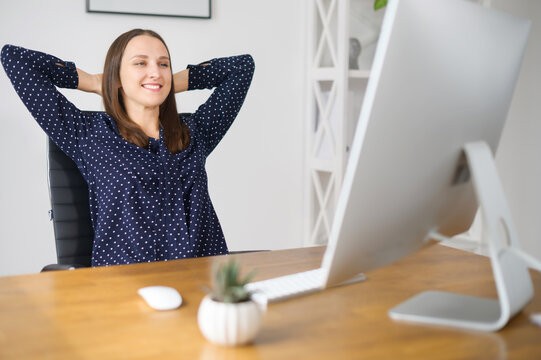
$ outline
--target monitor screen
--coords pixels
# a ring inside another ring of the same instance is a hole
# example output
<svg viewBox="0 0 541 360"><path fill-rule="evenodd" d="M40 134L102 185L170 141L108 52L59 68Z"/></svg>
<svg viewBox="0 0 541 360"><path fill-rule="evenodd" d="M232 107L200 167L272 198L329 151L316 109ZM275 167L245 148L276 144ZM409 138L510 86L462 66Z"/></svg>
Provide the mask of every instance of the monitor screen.
<svg viewBox="0 0 541 360"><path fill-rule="evenodd" d="M471 224L477 207L472 185L468 179L463 152L464 144L483 140L495 153L507 115L518 76L531 22L463 0L403 0L389 1L355 135L326 253L321 266L328 270L327 286L337 284L359 273L388 264L421 248L433 234L453 235L466 231Z"/></svg>

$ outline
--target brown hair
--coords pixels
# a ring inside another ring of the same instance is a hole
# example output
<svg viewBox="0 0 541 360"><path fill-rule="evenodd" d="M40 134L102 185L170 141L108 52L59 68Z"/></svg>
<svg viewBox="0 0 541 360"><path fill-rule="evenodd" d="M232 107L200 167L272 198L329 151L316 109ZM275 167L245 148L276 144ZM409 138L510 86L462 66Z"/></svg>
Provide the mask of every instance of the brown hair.
<svg viewBox="0 0 541 360"><path fill-rule="evenodd" d="M128 42L136 36L146 35L154 37L160 40L166 48L169 56L169 51L166 44L159 34L151 30L134 29L119 36L111 45L106 56L102 80L102 96L106 113L112 117L115 121L118 129L123 138L127 141L144 148L148 147L149 143L148 137L138 125L130 119L126 111L120 88L120 69L122 57ZM173 75L171 78L171 88L167 97L159 108L159 120L163 130L165 143L170 152L174 154L187 148L190 140L188 127L179 118L176 106L173 78Z"/></svg>

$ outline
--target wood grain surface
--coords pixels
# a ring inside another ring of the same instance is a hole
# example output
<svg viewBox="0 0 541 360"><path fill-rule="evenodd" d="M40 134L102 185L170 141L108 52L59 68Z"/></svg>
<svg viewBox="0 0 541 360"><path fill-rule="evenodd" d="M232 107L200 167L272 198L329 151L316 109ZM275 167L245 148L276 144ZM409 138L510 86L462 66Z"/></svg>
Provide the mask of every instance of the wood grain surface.
<svg viewBox="0 0 541 360"><path fill-rule="evenodd" d="M299 298L269 305L262 329L253 345L231 348L214 345L204 339L197 326L197 312L199 304L205 294L201 285L207 285L213 262L228 260L225 256L44 273L31 275L0 277L0 359L283 359L541 359L541 329L530 322L529 313L541 312L541 275L531 272L536 293L532 302L501 331L493 333L467 331L450 328L395 322L388 317L387 310L422 290L441 290L478 296L495 297L496 293L488 258L435 244L393 264L368 273L364 282L331 289ZM324 247L307 248L236 255L246 272L256 268L256 280L319 267ZM159 312L151 309L137 294L137 289L152 285L174 286L182 295L184 302L178 310Z"/></svg>

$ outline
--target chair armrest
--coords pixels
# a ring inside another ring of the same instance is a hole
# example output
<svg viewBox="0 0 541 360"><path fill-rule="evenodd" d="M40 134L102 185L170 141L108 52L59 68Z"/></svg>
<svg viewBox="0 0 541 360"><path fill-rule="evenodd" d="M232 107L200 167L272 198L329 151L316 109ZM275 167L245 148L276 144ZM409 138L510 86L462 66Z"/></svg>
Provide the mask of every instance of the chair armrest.
<svg viewBox="0 0 541 360"><path fill-rule="evenodd" d="M73 270L77 268L84 268L85 266L78 264L50 264L42 268L41 272L51 271L66 270Z"/></svg>

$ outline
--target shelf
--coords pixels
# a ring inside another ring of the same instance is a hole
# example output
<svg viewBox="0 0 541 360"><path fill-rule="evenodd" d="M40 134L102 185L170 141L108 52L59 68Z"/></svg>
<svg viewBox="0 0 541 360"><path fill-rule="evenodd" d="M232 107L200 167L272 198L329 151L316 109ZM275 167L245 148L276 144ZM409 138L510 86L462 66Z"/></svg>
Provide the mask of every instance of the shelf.
<svg viewBox="0 0 541 360"><path fill-rule="evenodd" d="M313 170L332 173L336 171L336 162L331 159L330 159L311 158L313 159L310 159L310 168Z"/></svg>
<svg viewBox="0 0 541 360"><path fill-rule="evenodd" d="M349 70L349 72L348 73L350 78L368 79L370 76L370 71L368 70Z"/></svg>
<svg viewBox="0 0 541 360"><path fill-rule="evenodd" d="M313 79L320 80L333 80L337 78L337 69L333 67L327 67L325 68L314 68L313 71Z"/></svg>
<svg viewBox="0 0 541 360"><path fill-rule="evenodd" d="M308 27L307 34L307 68L306 119L307 143L305 161L309 176L306 177L306 213L304 242L306 245L325 244L328 240L332 217L335 211L349 156L349 151L368 84L384 11L373 12L373 0L307 0ZM356 38L361 44L360 54L357 54L355 61L357 69L349 69L351 38Z"/></svg>
<svg viewBox="0 0 541 360"><path fill-rule="evenodd" d="M324 68L313 68L313 79L320 80L335 80L337 77L338 68L326 67ZM370 75L370 70L348 70L348 74L350 78L368 79Z"/></svg>

